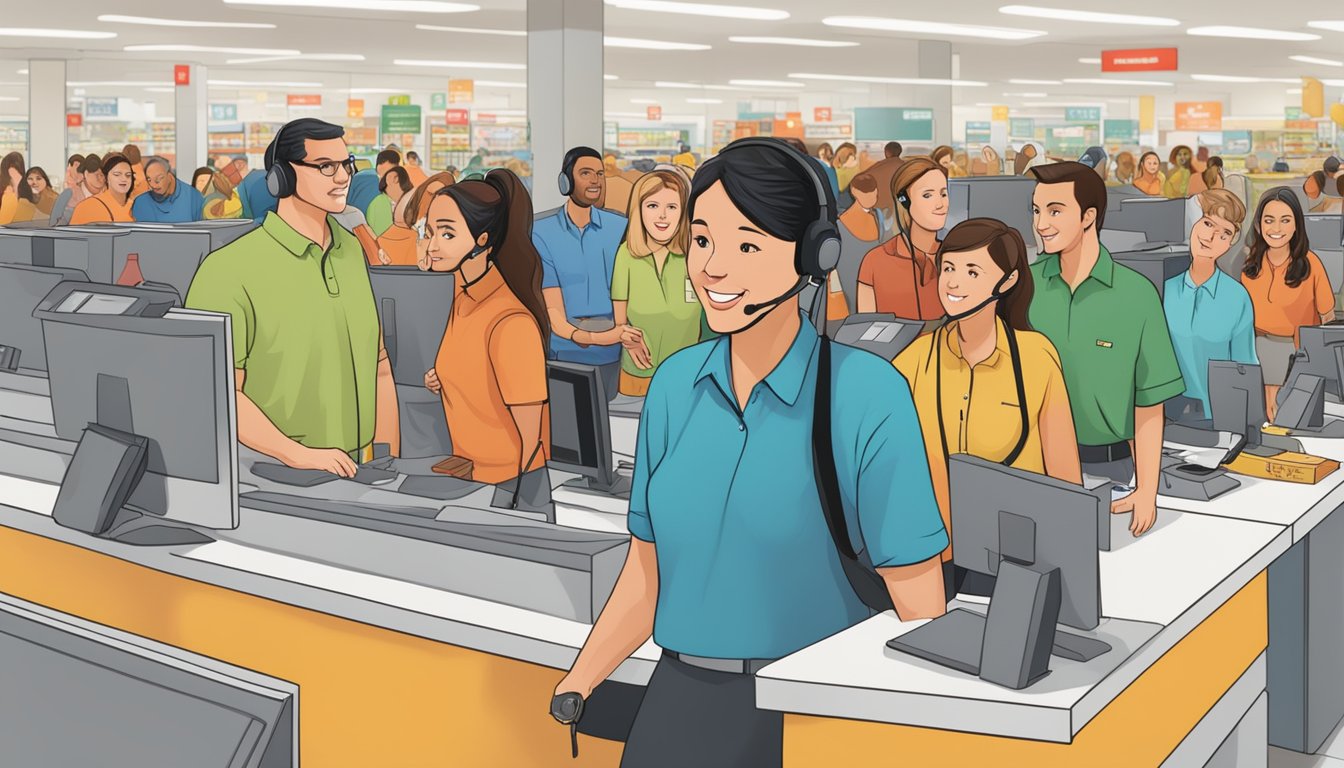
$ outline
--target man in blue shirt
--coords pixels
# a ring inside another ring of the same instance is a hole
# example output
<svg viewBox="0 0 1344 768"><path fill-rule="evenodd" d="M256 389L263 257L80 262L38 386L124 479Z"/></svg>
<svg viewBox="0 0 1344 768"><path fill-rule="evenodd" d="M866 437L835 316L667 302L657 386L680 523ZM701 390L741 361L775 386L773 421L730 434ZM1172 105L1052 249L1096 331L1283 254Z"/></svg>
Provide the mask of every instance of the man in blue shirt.
<svg viewBox="0 0 1344 768"><path fill-rule="evenodd" d="M1163 293L1164 312L1185 387L1186 402L1198 402L1205 418L1211 418L1208 390L1209 362L1215 359L1257 365L1253 307L1249 294L1239 281L1217 268L1217 260L1226 254L1237 237L1247 209L1235 195L1224 189L1205 190L1194 198L1202 213L1190 232L1191 267L1189 271L1166 280Z"/></svg>
<svg viewBox="0 0 1344 768"><path fill-rule="evenodd" d="M243 217L252 219L259 223L266 218L267 213L277 211L278 201L269 191L266 184L265 171L257 169L248 172L237 188L240 199L243 205Z"/></svg>
<svg viewBox="0 0 1344 768"><path fill-rule="evenodd" d="M590 147L575 147L565 155L559 190L569 198L565 205L534 223L533 240L543 264L543 295L552 324L551 355L556 360L599 366L608 398L616 396L619 375L622 333L629 330L615 327L611 296L611 284L616 253L626 233L627 218L597 207L607 188L602 155Z"/></svg>
<svg viewBox="0 0 1344 768"><path fill-rule="evenodd" d="M203 197L198 190L176 178L166 160L160 157L150 157L144 165L149 190L135 199L132 205L132 214L135 220L141 222L189 222L202 220Z"/></svg>

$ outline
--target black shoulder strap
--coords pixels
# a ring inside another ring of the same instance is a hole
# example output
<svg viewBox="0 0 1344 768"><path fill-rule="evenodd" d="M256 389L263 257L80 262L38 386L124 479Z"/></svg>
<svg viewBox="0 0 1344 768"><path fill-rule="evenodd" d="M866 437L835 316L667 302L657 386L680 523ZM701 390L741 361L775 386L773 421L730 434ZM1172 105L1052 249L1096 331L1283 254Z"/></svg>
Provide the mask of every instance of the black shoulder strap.
<svg viewBox="0 0 1344 768"><path fill-rule="evenodd" d="M1005 327L1015 379L1016 393L1018 400L1021 425L1019 439L1009 455L1000 463L1005 466L1011 466L1018 458L1026 445L1030 428L1030 418L1027 407L1024 380L1018 343L1015 329L1005 322Z"/></svg>

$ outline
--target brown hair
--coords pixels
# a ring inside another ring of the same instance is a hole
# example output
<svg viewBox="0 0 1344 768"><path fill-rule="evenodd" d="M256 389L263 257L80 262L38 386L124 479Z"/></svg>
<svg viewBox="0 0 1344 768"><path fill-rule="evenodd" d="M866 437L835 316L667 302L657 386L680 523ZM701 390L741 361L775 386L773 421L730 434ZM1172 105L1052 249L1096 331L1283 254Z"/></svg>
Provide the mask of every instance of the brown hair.
<svg viewBox="0 0 1344 768"><path fill-rule="evenodd" d="M456 182L452 173L445 171L430 176L411 192L411 199L404 211L404 225L409 228L414 228L416 223L427 211L428 201L426 197L431 194L428 190L429 186L437 182L448 188Z"/></svg>
<svg viewBox="0 0 1344 768"><path fill-rule="evenodd" d="M27 174L25 163L22 154L18 152L9 152L0 161L0 201L2 201L10 183L9 173L10 169L17 169L19 177L16 187L17 198L33 202L33 194L26 178Z"/></svg>
<svg viewBox="0 0 1344 768"><path fill-rule="evenodd" d="M687 201L689 190L682 176L672 172L655 170L641 177L634 185L627 212L628 218L626 244L631 255L638 258L651 256L653 249L642 219L642 208L648 199L664 189L674 190L678 194L679 210L673 236L668 245L671 252L683 256L688 252L690 235L689 230Z"/></svg>
<svg viewBox="0 0 1344 768"><path fill-rule="evenodd" d="M817 148L816 157L822 161L829 164L833 159L835 155L835 151L829 142L824 142Z"/></svg>
<svg viewBox="0 0 1344 768"><path fill-rule="evenodd" d="M878 188L877 180L871 172L864 172L854 176L851 181L850 187L852 191L866 192L875 192Z"/></svg>
<svg viewBox="0 0 1344 768"><path fill-rule="evenodd" d="M1040 184L1074 183L1074 196L1084 215L1090 207L1096 214L1094 228L1099 234L1103 226L1107 202L1106 186L1099 175L1091 168L1075 161L1068 161L1038 166L1029 171Z"/></svg>
<svg viewBox="0 0 1344 768"><path fill-rule="evenodd" d="M137 145L133 144L126 144L121 153L133 166L141 163L142 157L141 152Z"/></svg>
<svg viewBox="0 0 1344 768"><path fill-rule="evenodd" d="M1117 155L1115 161L1115 176L1116 180L1124 184L1129 184L1133 181L1136 171L1136 161L1133 154L1125 150Z"/></svg>
<svg viewBox="0 0 1344 768"><path fill-rule="evenodd" d="M892 178L890 189L895 208L895 212L903 231L909 231L912 219L910 213L908 204L902 205L899 200L902 194L906 194L909 188L927 173L934 172L940 173L947 179L947 170L929 158L916 157L906 160Z"/></svg>
<svg viewBox="0 0 1344 768"><path fill-rule="evenodd" d="M1177 145L1171 151L1169 158L1169 162L1173 167L1184 168L1189 171L1194 172L1191 163L1193 160L1194 154L1190 147L1186 145ZM1183 167L1177 164L1177 159L1182 149L1190 155L1190 158Z"/></svg>
<svg viewBox="0 0 1344 768"><path fill-rule="evenodd" d="M1019 331L1033 330L1027 315L1035 292L1027 250L1020 232L997 220L988 218L971 218L953 227L942 241L937 254L937 261L940 267L944 254L967 252L985 248L996 265L1002 270L1005 277L1016 271L1018 280L1004 292L997 304L995 313L1008 326Z"/></svg>
<svg viewBox="0 0 1344 768"><path fill-rule="evenodd" d="M1247 212L1245 206L1237 196L1228 190L1220 188L1211 188L1196 194L1202 213L1206 216L1216 216L1226 220L1232 224L1234 229L1234 236L1239 233Z"/></svg>
<svg viewBox="0 0 1344 768"><path fill-rule="evenodd" d="M944 157L952 158L954 151L952 147L945 145L941 145L937 147L930 153L929 158L934 162L940 164Z"/></svg>
<svg viewBox="0 0 1344 768"><path fill-rule="evenodd" d="M839 145L836 149L834 157L832 160L832 165L837 168L843 165L857 154L857 150L854 144L846 142Z"/></svg>

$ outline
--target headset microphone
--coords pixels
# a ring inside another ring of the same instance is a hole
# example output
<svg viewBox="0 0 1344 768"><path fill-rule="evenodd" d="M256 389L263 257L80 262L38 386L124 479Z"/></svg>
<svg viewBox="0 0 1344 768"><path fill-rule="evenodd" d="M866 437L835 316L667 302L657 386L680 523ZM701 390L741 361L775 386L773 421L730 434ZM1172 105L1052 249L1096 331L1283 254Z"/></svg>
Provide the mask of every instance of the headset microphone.
<svg viewBox="0 0 1344 768"><path fill-rule="evenodd" d="M974 315L992 303L1004 297L1007 293L1003 290L1004 284L1017 272L1015 271L1006 275L998 281L988 297L971 309L954 314L950 313L946 315L946 322L950 322L958 320Z"/></svg>
<svg viewBox="0 0 1344 768"><path fill-rule="evenodd" d="M762 310L772 308L797 295L814 281L807 277L803 277L796 283L794 287L787 292L771 300L762 303L754 304L749 304L744 307L744 313L748 315L753 315Z"/></svg>

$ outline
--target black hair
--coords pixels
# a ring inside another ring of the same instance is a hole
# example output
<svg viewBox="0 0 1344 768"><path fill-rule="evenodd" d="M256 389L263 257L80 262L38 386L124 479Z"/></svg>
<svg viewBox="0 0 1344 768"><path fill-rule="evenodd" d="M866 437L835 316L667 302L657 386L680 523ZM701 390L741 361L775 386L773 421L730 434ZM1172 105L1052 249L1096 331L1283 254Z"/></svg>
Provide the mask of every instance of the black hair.
<svg viewBox="0 0 1344 768"><path fill-rule="evenodd" d="M779 150L753 145L734 148L731 144L701 167L694 175L688 205L689 217L694 218L696 202L700 196L716 183L721 183L733 204L747 219L772 237L794 243L800 249L808 228L818 217L816 185L800 164L785 157L783 153L792 153L800 162L806 162L821 179L826 178L818 160L799 154L784 142L775 140ZM827 220L835 223L837 206L830 184L823 182L821 186L825 199Z"/></svg>
<svg viewBox="0 0 1344 768"><path fill-rule="evenodd" d="M27 175L37 174L42 178L45 183L47 189L50 190L52 185L51 184L50 179L44 169L39 166L33 166L28 169ZM33 202L37 202L35 193Z"/></svg>
<svg viewBox="0 0 1344 768"><path fill-rule="evenodd" d="M413 150L406 152L406 156L407 160L412 159L417 161L421 160L417 152Z"/></svg>
<svg viewBox="0 0 1344 768"><path fill-rule="evenodd" d="M1261 198L1256 210L1253 225L1254 236L1251 240L1249 253L1243 267L1243 274L1256 279L1260 274L1269 246L1262 233L1262 219L1267 205L1272 202L1281 202L1289 208L1294 218L1295 230L1289 244L1289 263L1284 275L1285 284L1291 287L1297 287L1310 276L1311 265L1308 255L1310 247L1302 208L1293 190L1285 185L1268 190Z"/></svg>
<svg viewBox="0 0 1344 768"><path fill-rule="evenodd" d="M386 193L390 181L395 175L397 184L404 194L412 191L414 187L410 180L409 174L406 169L400 166L396 166L388 171L379 182L379 189L380 193Z"/></svg>
<svg viewBox="0 0 1344 768"><path fill-rule="evenodd" d="M215 170L207 166L199 167L193 172L192 179L193 188L200 177L205 176L213 178Z"/></svg>
<svg viewBox="0 0 1344 768"><path fill-rule="evenodd" d="M342 138L345 132L343 127L315 118L301 118L285 124L277 134L278 141L272 141L273 153L270 147L265 156L265 164L267 169L278 163L291 163L304 160L307 154L306 141L311 140L319 141ZM333 158L338 161L345 158Z"/></svg>
<svg viewBox="0 0 1344 768"><path fill-rule="evenodd" d="M601 153L591 147L583 146L576 146L567 151L563 159L562 168L562 173L572 177L573 168L580 159L588 157L596 159L600 161L603 160Z"/></svg>
<svg viewBox="0 0 1344 768"><path fill-rule="evenodd" d="M1332 155L1325 159L1323 166L1324 173L1332 175L1340 170L1341 161L1339 157Z"/></svg>
<svg viewBox="0 0 1344 768"><path fill-rule="evenodd" d="M1094 230L1098 233L1102 232L1107 204L1107 194L1105 184L1092 168L1079 162L1067 161L1040 166L1030 169L1037 182L1044 185L1066 183L1073 183L1073 194L1083 216L1089 208L1095 212Z"/></svg>
<svg viewBox="0 0 1344 768"><path fill-rule="evenodd" d="M102 166L102 159L96 154L90 154L85 156L81 162L79 169L81 175L88 173L100 171Z"/></svg>
<svg viewBox="0 0 1344 768"><path fill-rule="evenodd" d="M903 147L901 143L896 141L889 141L884 146L884 154L885 158L896 158L901 157L903 151Z"/></svg>
<svg viewBox="0 0 1344 768"><path fill-rule="evenodd" d="M375 167L384 163L391 163L395 166L400 166L401 162L401 156L398 151L391 149L384 149L377 154L375 162Z"/></svg>

